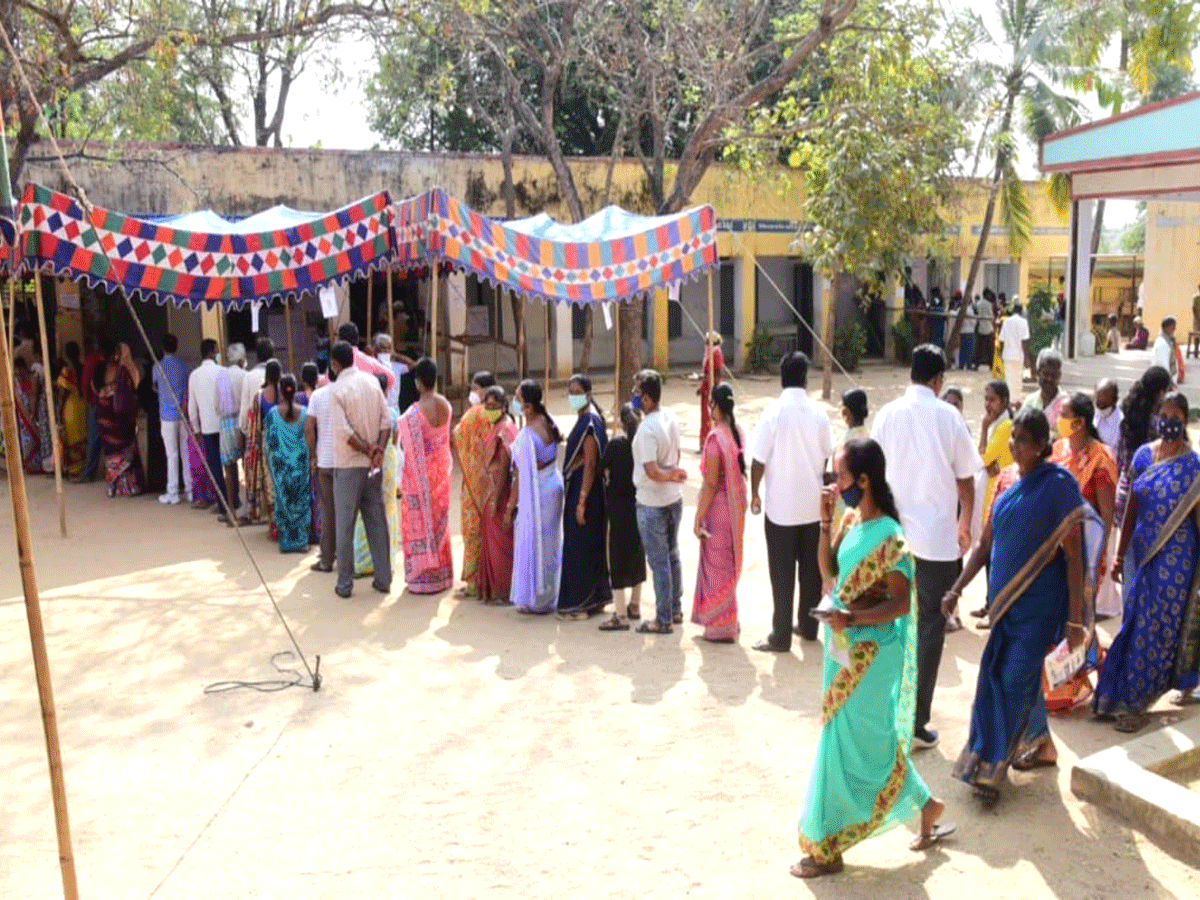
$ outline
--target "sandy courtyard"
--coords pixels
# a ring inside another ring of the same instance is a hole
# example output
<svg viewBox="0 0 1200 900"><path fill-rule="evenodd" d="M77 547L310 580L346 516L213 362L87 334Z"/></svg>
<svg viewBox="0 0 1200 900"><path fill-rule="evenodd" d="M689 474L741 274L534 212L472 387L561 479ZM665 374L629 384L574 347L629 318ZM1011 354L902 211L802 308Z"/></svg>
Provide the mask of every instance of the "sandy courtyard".
<svg viewBox="0 0 1200 900"><path fill-rule="evenodd" d="M109 501L101 486L67 487L71 536L58 538L52 480L30 482L38 571L55 686L81 896L94 900L241 898L708 897L1060 897L1200 897L1200 875L1068 790L1073 759L1117 742L1120 735L1081 712L1053 721L1063 763L1057 771L1020 774L994 811L982 811L949 771L964 741L983 637L973 629L948 636L933 713L943 743L916 757L918 767L960 826L956 839L927 854L910 854L903 828L865 842L847 853L847 873L806 885L787 875L798 853L795 831L820 722L820 652L811 645L775 656L748 649L769 630L771 608L761 518L749 518L740 600L743 635L737 646L705 646L690 624L663 638L600 633L595 623L568 623L452 599L377 595L362 581L349 602L334 596L332 577L308 571L314 556L280 555L260 527L243 533L309 658L321 654L322 691L203 693L205 685L222 680L271 678L270 656L289 645L238 539L204 513L160 506L153 498ZM0 483L0 772L0 897L34 900L61 896L46 762L5 482ZM693 384L674 376L665 401L683 418L687 466L697 472L698 413ZM738 380L739 421L748 432L778 386L776 378ZM895 367L870 367L860 374L874 410L903 389L907 373ZM973 429L978 427L983 374L961 376ZM694 585L697 544L683 528L685 611ZM1195 714L1161 704L1160 721ZM977 581L962 604L973 609L983 589ZM694 506L699 478L691 478L685 502ZM551 408L567 409L557 389Z"/></svg>

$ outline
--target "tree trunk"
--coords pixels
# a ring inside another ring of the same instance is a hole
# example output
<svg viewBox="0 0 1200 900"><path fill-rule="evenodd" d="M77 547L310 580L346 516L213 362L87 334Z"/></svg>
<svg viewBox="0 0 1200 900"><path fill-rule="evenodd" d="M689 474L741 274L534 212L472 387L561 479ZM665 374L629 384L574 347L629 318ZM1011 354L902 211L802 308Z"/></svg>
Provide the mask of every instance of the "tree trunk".
<svg viewBox="0 0 1200 900"><path fill-rule="evenodd" d="M617 304L617 324L619 345L617 370L614 375L614 415L618 414L625 397L632 388L633 377L642 367L642 337L641 326L643 305L646 301L642 296L632 301Z"/></svg>
<svg viewBox="0 0 1200 900"><path fill-rule="evenodd" d="M505 203L506 218L511 221L516 215L512 148L516 124L510 121L509 127L501 132L502 149L501 158L504 176L502 191ZM519 377L523 380L527 371L527 348L525 338L524 301L516 292L508 291L516 335L516 361Z"/></svg>
<svg viewBox="0 0 1200 900"><path fill-rule="evenodd" d="M947 361L955 359L968 302L973 302L975 282L978 276L994 216L997 199L1008 154L1005 150L998 148L988 200L978 242L972 260L963 294L963 299L953 323L947 342ZM1004 114L999 133L1002 136L1008 134L1011 124L1016 95L1010 92L1007 96Z"/></svg>
<svg viewBox="0 0 1200 900"><path fill-rule="evenodd" d="M1094 215L1094 222L1090 245L1091 255L1089 265L1089 283L1094 277L1097 258L1101 242L1106 201L1100 198L1096 203Z"/></svg>
<svg viewBox="0 0 1200 900"><path fill-rule="evenodd" d="M590 368L591 360L590 360L593 342L594 328L594 305L589 304L585 309L585 332L579 365L579 370L586 374Z"/></svg>
<svg viewBox="0 0 1200 900"><path fill-rule="evenodd" d="M832 389L832 375L834 363L831 350L833 346L836 322L836 316L834 283L832 279L826 282L823 296L821 301L824 309L824 334L823 339L825 346L823 353L824 361L824 368L822 382L822 398L827 401L831 399Z"/></svg>

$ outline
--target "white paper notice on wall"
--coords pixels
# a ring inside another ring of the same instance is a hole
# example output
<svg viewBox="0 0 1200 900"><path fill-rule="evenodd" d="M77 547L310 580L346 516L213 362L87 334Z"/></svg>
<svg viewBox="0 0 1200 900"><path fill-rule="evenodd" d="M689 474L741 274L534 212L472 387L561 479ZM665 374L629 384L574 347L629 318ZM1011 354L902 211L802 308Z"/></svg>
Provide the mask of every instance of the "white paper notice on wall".
<svg viewBox="0 0 1200 900"><path fill-rule="evenodd" d="M668 287L668 291L669 299L674 302L680 302L680 294L681 286L679 282L675 282Z"/></svg>
<svg viewBox="0 0 1200 900"><path fill-rule="evenodd" d="M603 303L602 308L606 329L610 331L613 329L612 303Z"/></svg>
<svg viewBox="0 0 1200 900"><path fill-rule="evenodd" d="M322 314L326 318L337 318L339 314L339 303L335 287L331 283L320 288L318 292L318 296Z"/></svg>
<svg viewBox="0 0 1200 900"><path fill-rule="evenodd" d="M259 330L259 314L261 305L261 301L256 300L251 302L251 329L252 333L257 333Z"/></svg>

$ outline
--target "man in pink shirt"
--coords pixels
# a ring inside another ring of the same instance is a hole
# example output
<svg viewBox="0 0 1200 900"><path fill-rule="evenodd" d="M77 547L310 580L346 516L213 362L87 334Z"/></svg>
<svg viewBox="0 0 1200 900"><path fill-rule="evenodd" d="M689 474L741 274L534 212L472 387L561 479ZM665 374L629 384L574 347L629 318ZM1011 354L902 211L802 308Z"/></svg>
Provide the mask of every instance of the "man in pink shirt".
<svg viewBox="0 0 1200 900"><path fill-rule="evenodd" d="M368 373L384 375L388 381L388 395L392 393L396 386L396 376L391 367L382 363L359 349L359 332L357 326L352 322L346 322L339 327L338 334L340 340L349 343L353 350L354 362L354 367L362 370Z"/></svg>

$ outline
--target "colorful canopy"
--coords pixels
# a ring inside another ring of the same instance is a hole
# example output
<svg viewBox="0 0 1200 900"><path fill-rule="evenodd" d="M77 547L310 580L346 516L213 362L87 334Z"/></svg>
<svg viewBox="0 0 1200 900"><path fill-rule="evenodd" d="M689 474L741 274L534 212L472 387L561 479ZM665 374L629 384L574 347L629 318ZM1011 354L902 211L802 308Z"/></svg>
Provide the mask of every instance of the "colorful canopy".
<svg viewBox="0 0 1200 900"><path fill-rule="evenodd" d="M428 209L424 240L428 253L495 285L533 298L582 304L630 300L649 291L694 278L719 263L715 210L708 205L661 217L640 216L611 206L577 224L562 224L545 215L507 222L490 219L440 189L429 192L423 206Z"/></svg>
<svg viewBox="0 0 1200 900"><path fill-rule="evenodd" d="M23 267L139 295L148 300L196 308L202 305L238 308L252 301L295 297L332 283L364 277L368 271L389 265L395 246L390 223L392 205L388 192L381 192L330 213L305 213L280 206L237 222L226 221L208 210L156 222L93 207L90 214L69 196L32 183L26 187L20 210L20 244Z"/></svg>

